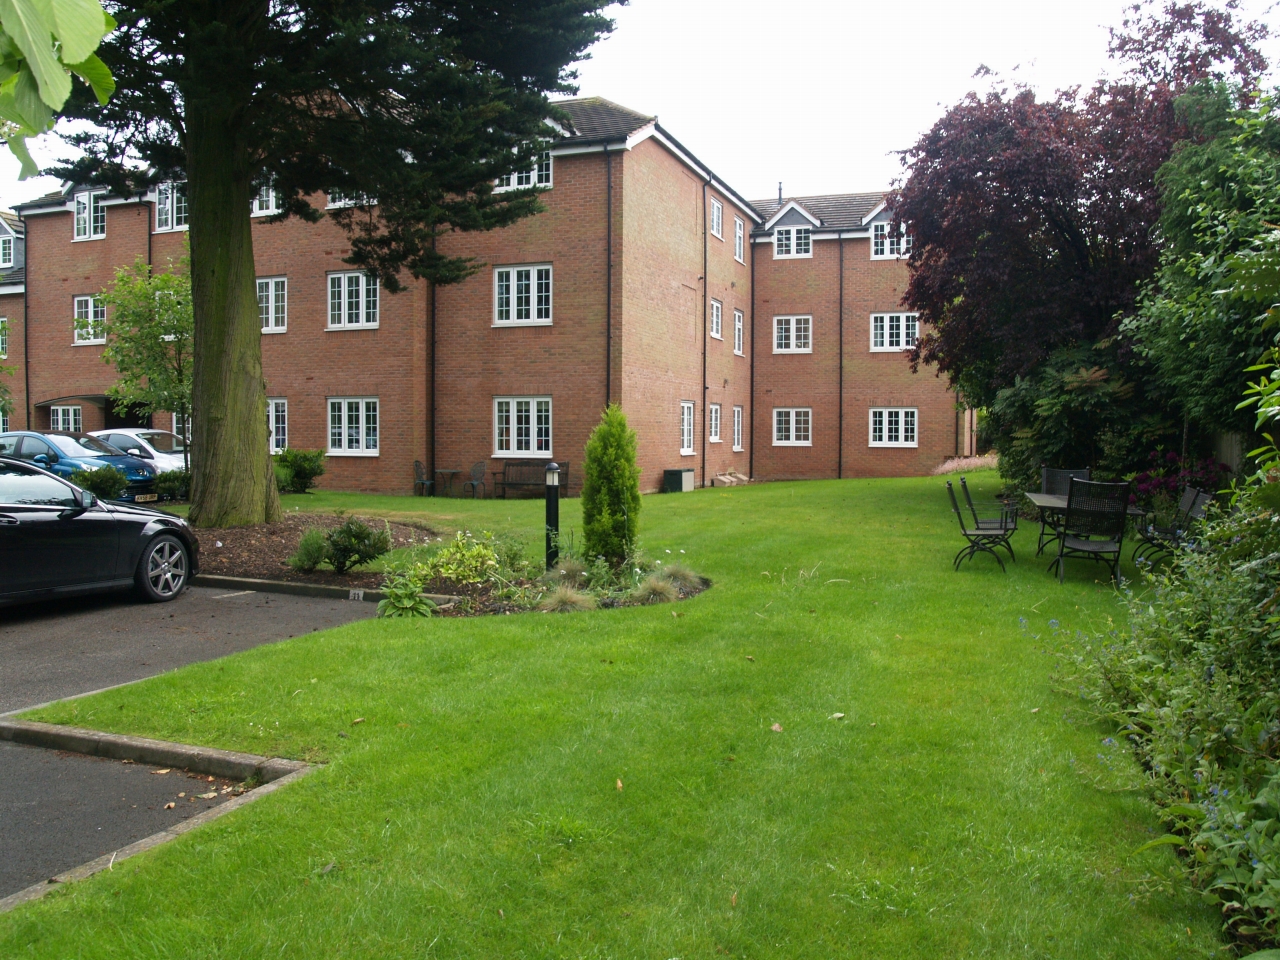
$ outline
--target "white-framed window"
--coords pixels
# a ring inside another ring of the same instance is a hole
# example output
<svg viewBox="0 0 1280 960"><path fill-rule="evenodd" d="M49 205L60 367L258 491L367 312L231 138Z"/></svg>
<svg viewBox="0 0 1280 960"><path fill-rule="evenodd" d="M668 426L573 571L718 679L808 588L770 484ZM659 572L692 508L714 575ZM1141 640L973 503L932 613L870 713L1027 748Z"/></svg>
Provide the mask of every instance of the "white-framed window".
<svg viewBox="0 0 1280 960"><path fill-rule="evenodd" d="M712 299L710 302L710 336L717 339L723 339L722 332L722 317L723 309L720 301Z"/></svg>
<svg viewBox="0 0 1280 960"><path fill-rule="evenodd" d="M735 260L745 263L745 222L739 218L735 217Z"/></svg>
<svg viewBox="0 0 1280 960"><path fill-rule="evenodd" d="M267 216L279 213L281 207L282 199L272 182L268 182L259 186L251 201L251 216Z"/></svg>
<svg viewBox="0 0 1280 960"><path fill-rule="evenodd" d="M552 265L540 265L495 267L494 272L494 325L546 325L552 323L553 313L553 286Z"/></svg>
<svg viewBox="0 0 1280 960"><path fill-rule="evenodd" d="M694 402L682 401L680 405L680 455L685 456L694 456Z"/></svg>
<svg viewBox="0 0 1280 960"><path fill-rule="evenodd" d="M774 435L773 446L811 446L811 408L774 408Z"/></svg>
<svg viewBox="0 0 1280 960"><path fill-rule="evenodd" d="M549 188L553 187L553 171L552 158L549 151L544 151L539 156L533 168L503 175L495 181L495 193L513 189L526 189L533 186Z"/></svg>
<svg viewBox="0 0 1280 960"><path fill-rule="evenodd" d="M76 192L73 197L73 240L90 240L106 237L106 222L104 201L106 196L105 192L92 191Z"/></svg>
<svg viewBox="0 0 1280 960"><path fill-rule="evenodd" d="M720 201L711 198L710 223L710 230L711 234L723 240L723 206Z"/></svg>
<svg viewBox="0 0 1280 960"><path fill-rule="evenodd" d="M287 278L283 277L257 278L257 293L262 333L284 333L287 328Z"/></svg>
<svg viewBox="0 0 1280 960"><path fill-rule="evenodd" d="M78 405L71 405L67 406L50 406L50 430L77 433L82 432L82 407Z"/></svg>
<svg viewBox="0 0 1280 960"><path fill-rule="evenodd" d="M708 407L708 442L712 442L717 443L721 442L721 404L710 404Z"/></svg>
<svg viewBox="0 0 1280 960"><path fill-rule="evenodd" d="M14 264L14 238L11 236L0 236L0 267L12 267Z"/></svg>
<svg viewBox="0 0 1280 960"><path fill-rule="evenodd" d="M379 289L376 277L360 271L328 274L329 288L329 302L328 329L363 328L377 326L379 322Z"/></svg>
<svg viewBox="0 0 1280 960"><path fill-rule="evenodd" d="M734 353L738 355L744 355L744 314L742 310L734 309Z"/></svg>
<svg viewBox="0 0 1280 960"><path fill-rule="evenodd" d="M329 427L328 452L329 456L377 456L379 452L379 398L366 397L352 398L327 398Z"/></svg>
<svg viewBox="0 0 1280 960"><path fill-rule="evenodd" d="M812 231L810 227L785 227L775 229L774 248L774 259L799 258L808 258L812 256Z"/></svg>
<svg viewBox="0 0 1280 960"><path fill-rule="evenodd" d="M548 396L538 397L494 397L494 453L496 457L517 456L547 458L552 457L552 399Z"/></svg>
<svg viewBox="0 0 1280 960"><path fill-rule="evenodd" d="M743 406L733 406L733 451L743 451Z"/></svg>
<svg viewBox="0 0 1280 960"><path fill-rule="evenodd" d="M156 231L180 230L188 227L189 213L185 182L163 182L157 186L156 216Z"/></svg>
<svg viewBox="0 0 1280 960"><path fill-rule="evenodd" d="M0 317L0 359L6 359L8 356L8 346L9 330L7 318Z"/></svg>
<svg viewBox="0 0 1280 960"><path fill-rule="evenodd" d="M270 450L271 454L278 454L288 447L288 432L287 399L283 398L267 398L267 422Z"/></svg>
<svg viewBox="0 0 1280 960"><path fill-rule="evenodd" d="M893 352L915 348L918 330L917 313L882 313L871 315L871 352Z"/></svg>
<svg viewBox="0 0 1280 960"><path fill-rule="evenodd" d="M79 296L74 298L74 344L105 344L105 328L106 308L100 298L91 296Z"/></svg>
<svg viewBox="0 0 1280 960"><path fill-rule="evenodd" d="M327 193L327 209L355 206L373 207L377 205L376 199L372 199L363 194L357 193L349 194L336 188Z"/></svg>
<svg viewBox="0 0 1280 960"><path fill-rule="evenodd" d="M811 329L812 318L808 316L779 316L774 318L774 353L812 353Z"/></svg>
<svg viewBox="0 0 1280 960"><path fill-rule="evenodd" d="M186 443L190 444L192 435L192 426L190 414L185 415L173 414L173 432L182 438Z"/></svg>
<svg viewBox="0 0 1280 960"><path fill-rule="evenodd" d="M8 415L0 411L0 433L8 432L10 428L9 419Z"/></svg>
<svg viewBox="0 0 1280 960"><path fill-rule="evenodd" d="M916 447L918 443L917 425L918 415L917 408L871 408L869 415L869 447Z"/></svg>
<svg viewBox="0 0 1280 960"><path fill-rule="evenodd" d="M895 259L909 257L912 251L913 237L907 232L905 224L901 225L900 230L896 233L891 230L889 223L873 223L871 253L871 259Z"/></svg>

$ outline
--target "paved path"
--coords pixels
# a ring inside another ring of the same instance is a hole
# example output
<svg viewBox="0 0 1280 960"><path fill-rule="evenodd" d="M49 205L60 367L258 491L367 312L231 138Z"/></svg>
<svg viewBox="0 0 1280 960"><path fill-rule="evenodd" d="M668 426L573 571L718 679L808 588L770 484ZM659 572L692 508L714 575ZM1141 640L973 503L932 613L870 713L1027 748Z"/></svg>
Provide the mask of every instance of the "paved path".
<svg viewBox="0 0 1280 960"><path fill-rule="evenodd" d="M209 660L266 643L374 616L375 603L192 587L177 600L159 604L142 603L125 594L62 600L0 609L0 714L61 698L162 673L188 663Z"/></svg>
<svg viewBox="0 0 1280 960"><path fill-rule="evenodd" d="M374 616L376 604L196 587L171 603L145 604L125 595L76 599L0 609L0 713L150 676L190 663L212 659L266 643ZM156 768L0 742L0 898L159 831L225 799L191 800L216 785L191 779L179 770L154 775Z"/></svg>

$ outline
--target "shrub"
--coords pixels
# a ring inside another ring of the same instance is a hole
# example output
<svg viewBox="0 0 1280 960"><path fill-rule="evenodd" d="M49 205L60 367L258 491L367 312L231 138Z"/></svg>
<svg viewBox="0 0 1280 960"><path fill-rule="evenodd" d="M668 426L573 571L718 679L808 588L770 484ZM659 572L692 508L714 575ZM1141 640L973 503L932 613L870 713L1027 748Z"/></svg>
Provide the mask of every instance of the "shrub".
<svg viewBox="0 0 1280 960"><path fill-rule="evenodd" d="M389 526L380 531L376 531L355 518L349 518L340 525L326 532L324 536L327 546L327 560L337 573L344 573L350 568L370 562L392 549Z"/></svg>
<svg viewBox="0 0 1280 960"><path fill-rule="evenodd" d="M278 483L283 482L287 491L294 493L305 493L315 485L315 479L325 473L325 453L321 450L313 450L286 448L274 459L281 469L276 471Z"/></svg>
<svg viewBox="0 0 1280 960"><path fill-rule="evenodd" d="M652 575L643 580L631 593L631 599L643 604L674 602L680 598L677 588L669 579L656 575Z"/></svg>
<svg viewBox="0 0 1280 960"><path fill-rule="evenodd" d="M424 573L424 580L445 579L461 583L480 583L501 570L501 562L490 538L478 540L459 530L453 540L421 562L420 566Z"/></svg>
<svg viewBox="0 0 1280 960"><path fill-rule="evenodd" d="M573 557L561 557L555 567L544 575L544 580L554 585L565 585L576 588L583 586L586 581L587 567L581 560Z"/></svg>
<svg viewBox="0 0 1280 960"><path fill-rule="evenodd" d="M597 601L591 594L574 588L566 584L561 584L550 591L538 604L538 609L545 612L578 612L596 609Z"/></svg>
<svg viewBox="0 0 1280 960"><path fill-rule="evenodd" d="M162 499L185 500L189 494L191 479L191 473L187 470L169 470L158 474L155 483L155 491Z"/></svg>
<svg viewBox="0 0 1280 960"><path fill-rule="evenodd" d="M377 616L383 618L404 618L427 617L436 609L436 604L422 594L423 583L420 571L416 566L404 566L396 569L386 577L383 587L384 598L377 603Z"/></svg>
<svg viewBox="0 0 1280 960"><path fill-rule="evenodd" d="M76 470L70 477L71 482L102 500L116 500L125 492L128 486L126 475L116 468L108 465L88 471Z"/></svg>
<svg viewBox="0 0 1280 960"><path fill-rule="evenodd" d="M680 590L686 593L692 593L704 589L708 584L707 579L696 573L682 563L673 563L672 564L660 567L656 575L669 581Z"/></svg>
<svg viewBox="0 0 1280 960"><path fill-rule="evenodd" d="M636 540L640 508L639 469L636 463L637 438L635 432L628 427L625 415L617 404L610 404L589 439L585 449L584 484L582 494L584 553L589 558L601 557L614 566L621 564Z"/></svg>
<svg viewBox="0 0 1280 960"><path fill-rule="evenodd" d="M273 458L272 464L278 492L283 493L290 492L292 483L292 472L285 467L277 460Z"/></svg>
<svg viewBox="0 0 1280 960"><path fill-rule="evenodd" d="M289 564L296 571L307 573L313 572L318 566L328 558L329 549L324 530L316 527L311 527L306 530L301 538L297 552L289 558Z"/></svg>

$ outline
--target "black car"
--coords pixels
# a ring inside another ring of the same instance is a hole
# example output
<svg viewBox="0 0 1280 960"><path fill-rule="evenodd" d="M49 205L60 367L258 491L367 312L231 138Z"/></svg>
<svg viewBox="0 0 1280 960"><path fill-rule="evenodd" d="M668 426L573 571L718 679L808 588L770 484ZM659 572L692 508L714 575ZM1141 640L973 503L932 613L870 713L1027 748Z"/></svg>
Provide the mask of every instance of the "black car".
<svg viewBox="0 0 1280 960"><path fill-rule="evenodd" d="M113 589L134 587L145 600L159 602L175 599L198 572L198 542L186 521L167 513L130 504L100 501L92 494L31 463L0 456L0 604Z"/></svg>

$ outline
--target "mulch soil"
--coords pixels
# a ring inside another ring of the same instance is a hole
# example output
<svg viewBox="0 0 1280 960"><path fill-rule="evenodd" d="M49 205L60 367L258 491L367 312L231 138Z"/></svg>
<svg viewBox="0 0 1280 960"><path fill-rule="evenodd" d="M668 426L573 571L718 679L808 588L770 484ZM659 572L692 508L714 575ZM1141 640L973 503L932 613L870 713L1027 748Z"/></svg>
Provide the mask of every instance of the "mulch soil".
<svg viewBox="0 0 1280 960"><path fill-rule="evenodd" d="M343 517L294 513L275 523L233 528L201 528L195 531L199 540L200 567L203 574L331 585L363 589L379 589L384 575L357 568L341 575L323 567L311 573L296 572L286 561L296 552L303 533L310 527L330 529L341 525L349 517ZM389 525L393 549L424 543L437 535L424 525L363 517L355 517L377 530Z"/></svg>

